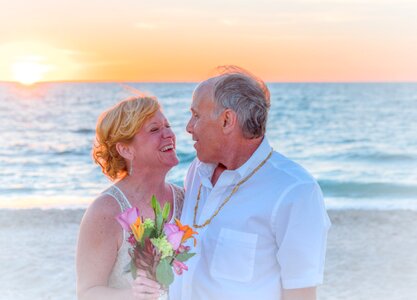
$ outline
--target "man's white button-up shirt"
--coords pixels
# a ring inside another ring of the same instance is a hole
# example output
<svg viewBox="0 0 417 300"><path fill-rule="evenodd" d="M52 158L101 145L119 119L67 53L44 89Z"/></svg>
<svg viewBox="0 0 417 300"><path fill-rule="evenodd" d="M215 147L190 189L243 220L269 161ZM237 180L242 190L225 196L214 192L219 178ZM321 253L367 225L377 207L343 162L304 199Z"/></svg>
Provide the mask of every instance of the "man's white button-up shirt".
<svg viewBox="0 0 417 300"><path fill-rule="evenodd" d="M300 166L274 151L272 155L266 162L248 181L243 184L206 227L198 229L196 255L185 263L190 267L183 275L177 276L174 283L170 288L170 300L229 299L280 299L281 289L303 288L315 286L322 283L327 234L330 224L325 208L320 188L314 179ZM261 163L272 150L265 137L261 144L248 161L236 170L227 170L222 173L214 187L210 182L216 165L206 164L195 159L189 169L185 182L185 201L181 219L183 224L192 226L198 191L201 184L201 195L196 220L197 224L202 224L213 215L239 181L243 179Z"/></svg>

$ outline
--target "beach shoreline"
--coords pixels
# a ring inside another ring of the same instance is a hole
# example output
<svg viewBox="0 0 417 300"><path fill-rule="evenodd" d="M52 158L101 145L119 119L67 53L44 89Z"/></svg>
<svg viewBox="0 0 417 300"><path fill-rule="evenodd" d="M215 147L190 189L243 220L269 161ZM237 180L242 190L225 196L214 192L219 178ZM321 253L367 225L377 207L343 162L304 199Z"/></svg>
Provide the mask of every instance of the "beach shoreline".
<svg viewBox="0 0 417 300"><path fill-rule="evenodd" d="M329 233L324 280L324 284L318 288L318 299L326 300L335 299L417 299L417 289L414 285L417 281L417 212L404 210L328 210L333 225ZM0 299L75 299L75 254L78 230L84 209L0 209L0 271Z"/></svg>

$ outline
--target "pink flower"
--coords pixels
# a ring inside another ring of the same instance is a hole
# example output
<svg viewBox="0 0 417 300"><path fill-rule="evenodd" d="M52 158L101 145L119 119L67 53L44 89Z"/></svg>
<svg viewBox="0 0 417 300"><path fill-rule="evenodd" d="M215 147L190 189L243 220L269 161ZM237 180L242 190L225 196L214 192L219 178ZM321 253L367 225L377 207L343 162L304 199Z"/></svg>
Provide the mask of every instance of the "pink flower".
<svg viewBox="0 0 417 300"><path fill-rule="evenodd" d="M178 249L177 248L177 253L182 253L186 251L189 251L191 247L189 246L180 245Z"/></svg>
<svg viewBox="0 0 417 300"><path fill-rule="evenodd" d="M166 225L165 223L164 229L164 233L167 235L171 235L169 234L175 233L179 231L179 227L177 225L168 223Z"/></svg>
<svg viewBox="0 0 417 300"><path fill-rule="evenodd" d="M171 244L174 251L178 249L180 247L182 239L184 235L184 232L180 230L178 226L174 224L165 224L164 228L164 232L167 237L168 242Z"/></svg>
<svg viewBox="0 0 417 300"><path fill-rule="evenodd" d="M125 211L117 216L116 219L120 224L125 231L130 232L132 231L130 225L135 223L135 222L139 216L139 211L137 207L133 207L131 208L130 208Z"/></svg>
<svg viewBox="0 0 417 300"><path fill-rule="evenodd" d="M173 268L176 273L176 274L181 275L183 272L183 270L188 270L188 268L184 263L174 259L173 264Z"/></svg>

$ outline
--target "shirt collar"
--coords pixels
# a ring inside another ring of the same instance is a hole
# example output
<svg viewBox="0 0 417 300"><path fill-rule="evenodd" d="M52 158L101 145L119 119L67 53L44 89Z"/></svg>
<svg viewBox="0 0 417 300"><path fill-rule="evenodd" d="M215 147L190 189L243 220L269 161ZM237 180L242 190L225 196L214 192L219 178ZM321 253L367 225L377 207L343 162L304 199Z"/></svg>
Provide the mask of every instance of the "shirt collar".
<svg viewBox="0 0 417 300"><path fill-rule="evenodd" d="M268 156L272 149L265 135L262 142L248 160L241 166L235 170L228 170L224 171L225 175L233 177L232 183L235 183L246 176L252 171ZM204 163L200 161L200 163L197 167L197 171L200 177L203 186L207 187L212 188L211 179L213 173L216 166L215 164L208 163Z"/></svg>
<svg viewBox="0 0 417 300"><path fill-rule="evenodd" d="M241 166L237 169L235 170L239 175L239 179L240 179L246 176L251 172L268 156L272 149L266 137L264 137L261 143L249 159Z"/></svg>
<svg viewBox="0 0 417 300"><path fill-rule="evenodd" d="M217 164L208 163L204 163L200 161L198 166L197 167L197 172L201 180L202 185L208 188L212 188L211 179L212 175L214 172L216 165Z"/></svg>

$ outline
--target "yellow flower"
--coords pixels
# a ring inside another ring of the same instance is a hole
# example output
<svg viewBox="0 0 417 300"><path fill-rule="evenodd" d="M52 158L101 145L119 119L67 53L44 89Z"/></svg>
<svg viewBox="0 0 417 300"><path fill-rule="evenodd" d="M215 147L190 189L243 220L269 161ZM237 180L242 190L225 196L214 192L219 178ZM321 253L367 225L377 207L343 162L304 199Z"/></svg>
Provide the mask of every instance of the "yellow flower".
<svg viewBox="0 0 417 300"><path fill-rule="evenodd" d="M144 226L140 217L138 217L135 222L130 225L131 228L133 233L136 240L136 241L140 242L145 230Z"/></svg>

